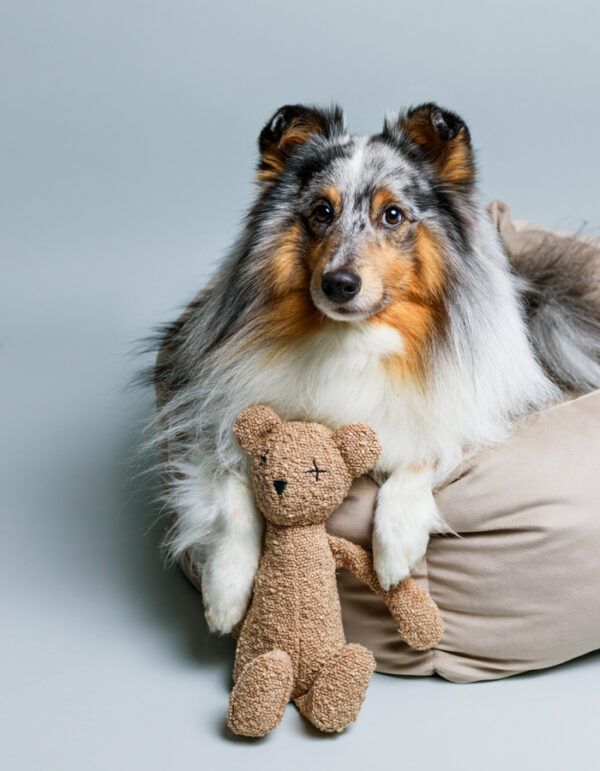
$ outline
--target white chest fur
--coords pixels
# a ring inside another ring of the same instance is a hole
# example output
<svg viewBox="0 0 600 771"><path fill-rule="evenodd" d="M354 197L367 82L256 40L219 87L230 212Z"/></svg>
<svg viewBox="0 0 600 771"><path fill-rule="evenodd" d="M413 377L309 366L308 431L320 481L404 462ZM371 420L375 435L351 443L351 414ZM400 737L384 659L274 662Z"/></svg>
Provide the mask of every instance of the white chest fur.
<svg viewBox="0 0 600 771"><path fill-rule="evenodd" d="M305 343L288 347L284 352L276 355L263 352L254 357L244 379L251 392L244 395L248 403L266 401L287 419L304 418L322 422L333 427L350 422L366 422L377 432L383 449L379 470L389 472L403 464L438 459L440 453L456 452L456 431L447 432L439 422L427 394L410 384L398 384L385 365L385 357L403 352L403 342L399 333L391 327L354 323L332 326Z"/></svg>

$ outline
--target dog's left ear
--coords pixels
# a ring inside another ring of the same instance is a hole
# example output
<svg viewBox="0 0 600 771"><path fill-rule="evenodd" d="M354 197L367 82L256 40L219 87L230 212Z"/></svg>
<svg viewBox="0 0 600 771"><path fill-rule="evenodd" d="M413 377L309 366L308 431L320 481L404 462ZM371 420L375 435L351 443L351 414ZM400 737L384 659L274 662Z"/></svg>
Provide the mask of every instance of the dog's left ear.
<svg viewBox="0 0 600 771"><path fill-rule="evenodd" d="M433 103L426 103L410 109L398 119L395 129L417 147L420 153L429 163L433 165L442 181L452 184L468 187L475 181L476 171L469 130L463 120L456 113L444 109ZM390 130L390 125L386 124L386 130Z"/></svg>
<svg viewBox="0 0 600 771"><path fill-rule="evenodd" d="M318 135L328 139L343 134L345 130L343 112L338 106L325 109L298 104L283 106L272 116L260 133L259 140L260 161L257 176L260 181L274 181L284 169L288 160L299 147Z"/></svg>

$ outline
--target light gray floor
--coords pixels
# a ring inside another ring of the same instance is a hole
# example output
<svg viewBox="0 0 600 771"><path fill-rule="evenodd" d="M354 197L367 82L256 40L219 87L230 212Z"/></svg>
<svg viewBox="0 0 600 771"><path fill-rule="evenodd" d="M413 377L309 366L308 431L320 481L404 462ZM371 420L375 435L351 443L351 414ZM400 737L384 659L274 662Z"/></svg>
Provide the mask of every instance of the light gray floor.
<svg viewBox="0 0 600 771"><path fill-rule="evenodd" d="M141 361L133 355L134 343L189 299L228 244L249 197L256 134L274 109L284 102L340 100L358 132L378 129L384 109L435 98L465 114L480 152L484 194L509 199L517 215L555 226L600 228L598 148L600 64L597 3L477 3L329 2L231 2L209 7L202 2L6 2L0 5L0 454L0 620L0 769L8 771L112 769L320 768L431 769L597 769L599 753L600 659L595 655L556 670L492 684L457 686L440 681L375 677L359 723L343 736L325 739L309 731L291 707L281 728L263 744L234 741L223 729L232 651L230 642L207 637L199 598L176 571L163 571L157 557L155 477L132 455L151 412L151 395L127 387Z"/></svg>

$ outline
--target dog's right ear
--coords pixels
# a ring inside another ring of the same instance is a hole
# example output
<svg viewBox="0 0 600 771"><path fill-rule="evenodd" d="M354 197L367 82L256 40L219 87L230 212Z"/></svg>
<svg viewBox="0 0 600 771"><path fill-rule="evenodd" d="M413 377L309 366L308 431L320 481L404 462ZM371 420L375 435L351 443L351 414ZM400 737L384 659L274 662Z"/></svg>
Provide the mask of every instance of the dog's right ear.
<svg viewBox="0 0 600 771"><path fill-rule="evenodd" d="M263 446L266 436L278 425L282 423L281 418L270 407L263 405L257 405L246 408L237 418L234 424L233 431L236 438L240 446L249 454L255 454L259 452Z"/></svg>
<svg viewBox="0 0 600 771"><path fill-rule="evenodd" d="M265 182L274 181L282 172L288 159L299 147L315 136L320 135L326 138L342 135L345 131L343 112L337 105L327 110L298 104L282 106L271 118L260 133L259 140L260 161L257 175L259 180Z"/></svg>

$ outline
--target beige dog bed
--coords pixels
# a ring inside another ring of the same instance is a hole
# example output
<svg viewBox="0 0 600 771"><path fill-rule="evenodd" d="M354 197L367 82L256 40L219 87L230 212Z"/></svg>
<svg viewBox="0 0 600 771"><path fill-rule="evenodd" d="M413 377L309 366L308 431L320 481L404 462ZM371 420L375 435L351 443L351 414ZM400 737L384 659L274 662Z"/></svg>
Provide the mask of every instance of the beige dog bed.
<svg viewBox="0 0 600 771"><path fill-rule="evenodd" d="M407 675L440 675L457 683L493 679L551 666L600 648L600 391L556 406L530 418L503 446L491 449L468 464L436 497L445 519L460 537L433 537L416 577L431 593L443 613L446 629L441 643L432 651L418 653L401 642L382 602L352 576L342 571L338 577L347 640L363 643L374 652L379 672ZM369 478L356 481L348 498L331 518L329 528L333 533L368 546L377 487ZM561 237L526 225L514 226L505 205L493 204L490 210L510 251L517 251L542 239ZM198 586L198 572L189 556L181 564L188 577Z"/></svg>
<svg viewBox="0 0 600 771"><path fill-rule="evenodd" d="M552 408L531 419L506 444L485 453L436 496L443 516L460 537L432 537L425 560L415 575L439 605L446 625L442 642L433 650L419 654L400 642L381 602L347 573L338 576L347 640L361 642L375 653L378 671L395 674L428 675L436 673L457 683L493 679L551 666L600 648L600 391ZM332 532L363 544L370 544L370 528L377 488L371 480L363 479L356 484L347 500L329 521Z"/></svg>

